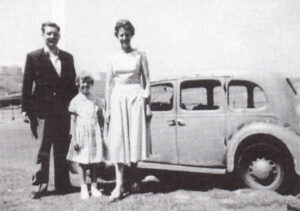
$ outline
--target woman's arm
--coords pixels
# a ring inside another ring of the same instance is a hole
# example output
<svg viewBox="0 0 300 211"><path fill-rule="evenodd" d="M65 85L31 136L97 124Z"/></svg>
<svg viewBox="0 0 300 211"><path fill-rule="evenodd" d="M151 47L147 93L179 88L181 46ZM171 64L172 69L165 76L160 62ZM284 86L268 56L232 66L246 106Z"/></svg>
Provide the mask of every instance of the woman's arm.
<svg viewBox="0 0 300 211"><path fill-rule="evenodd" d="M150 101L150 85L149 70L147 58L145 53L143 53L142 58L142 72L144 80L144 88L147 94L147 100L149 104Z"/></svg>
<svg viewBox="0 0 300 211"><path fill-rule="evenodd" d="M113 74L112 67L110 66L107 72L106 78L105 93L105 113L104 117L106 122L109 122L110 112L110 99L111 91L113 83Z"/></svg>

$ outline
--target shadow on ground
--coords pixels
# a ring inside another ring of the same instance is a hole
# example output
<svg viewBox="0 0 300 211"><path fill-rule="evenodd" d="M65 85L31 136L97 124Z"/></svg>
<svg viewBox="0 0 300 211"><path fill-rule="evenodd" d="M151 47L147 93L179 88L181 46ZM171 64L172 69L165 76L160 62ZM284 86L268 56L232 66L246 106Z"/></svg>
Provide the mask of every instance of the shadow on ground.
<svg viewBox="0 0 300 211"><path fill-rule="evenodd" d="M165 193L172 192L178 190L202 191L206 191L216 189L235 190L239 188L238 183L231 178L227 176L221 175L205 175L201 174L183 173L177 173L171 172L169 173L165 173L157 178L149 179L147 181L148 176L142 183L141 188L141 192L150 192L157 193L161 192Z"/></svg>
<svg viewBox="0 0 300 211"><path fill-rule="evenodd" d="M130 191L131 187L131 183L137 181L141 181L139 188L138 193L149 193L147 192L156 193L166 193L173 192L178 190L197 191L207 191L215 189L222 189L230 191L236 190L240 187L239 183L237 179L231 175L226 176L224 175L217 175L197 174L193 173L171 172L156 172L153 176L149 173L142 172L142 173L139 172L134 175L132 173L126 175L125 184L125 189ZM113 188L115 184L113 180L111 180L114 176L109 179L106 175L105 180L101 186L105 189L104 194L109 195ZM110 169L105 171L111 171Z"/></svg>

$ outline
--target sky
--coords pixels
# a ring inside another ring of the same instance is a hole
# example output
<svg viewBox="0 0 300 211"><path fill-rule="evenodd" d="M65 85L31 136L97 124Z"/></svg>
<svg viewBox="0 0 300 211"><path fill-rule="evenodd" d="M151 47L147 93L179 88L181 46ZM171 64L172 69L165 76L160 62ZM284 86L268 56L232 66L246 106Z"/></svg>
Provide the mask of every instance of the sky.
<svg viewBox="0 0 300 211"><path fill-rule="evenodd" d="M97 77L99 72L106 72L109 55L119 50L120 46L118 41L114 36L114 26L117 21L124 18L129 19L133 24L136 30L136 34L133 38L132 43L133 47L146 52L149 63L151 80L198 73L211 73L215 74L240 71L276 71L291 75L300 75L300 0L253 0L249 1L237 0L112 0L0 0L0 26L2 30L0 37L0 65L10 65L17 64L23 67L26 54L43 46L40 28L42 22L49 20L57 22L62 28L59 47L73 54L75 62L76 71L90 71Z"/></svg>

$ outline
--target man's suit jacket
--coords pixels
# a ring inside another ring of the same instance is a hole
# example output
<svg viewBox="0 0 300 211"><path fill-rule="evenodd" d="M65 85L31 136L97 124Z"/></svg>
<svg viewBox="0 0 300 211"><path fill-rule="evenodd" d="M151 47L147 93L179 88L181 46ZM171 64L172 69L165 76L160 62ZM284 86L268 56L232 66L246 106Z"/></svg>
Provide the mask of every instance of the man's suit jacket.
<svg viewBox="0 0 300 211"><path fill-rule="evenodd" d="M67 112L68 105L73 96L75 96L77 92L77 88L75 84L75 78L76 76L73 59L72 55L59 49L59 58L61 62L61 76L58 75L49 57L49 54L45 53L44 49L39 49L27 55L24 73L22 95L22 111L25 111L32 118L38 117L43 119L60 115Z"/></svg>

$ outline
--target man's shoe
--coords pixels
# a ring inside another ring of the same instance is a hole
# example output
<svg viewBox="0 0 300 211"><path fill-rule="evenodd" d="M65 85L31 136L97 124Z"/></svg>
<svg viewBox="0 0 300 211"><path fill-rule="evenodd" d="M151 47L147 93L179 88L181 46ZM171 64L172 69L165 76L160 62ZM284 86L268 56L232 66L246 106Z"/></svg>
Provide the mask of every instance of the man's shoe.
<svg viewBox="0 0 300 211"><path fill-rule="evenodd" d="M39 199L44 195L42 193L38 191L36 192L37 191L32 191L30 195L30 198L33 199Z"/></svg>
<svg viewBox="0 0 300 211"><path fill-rule="evenodd" d="M48 184L44 183L42 184L40 184L39 187L38 191L32 191L30 195L31 198L34 199L39 199L44 196L47 195L47 190Z"/></svg>

